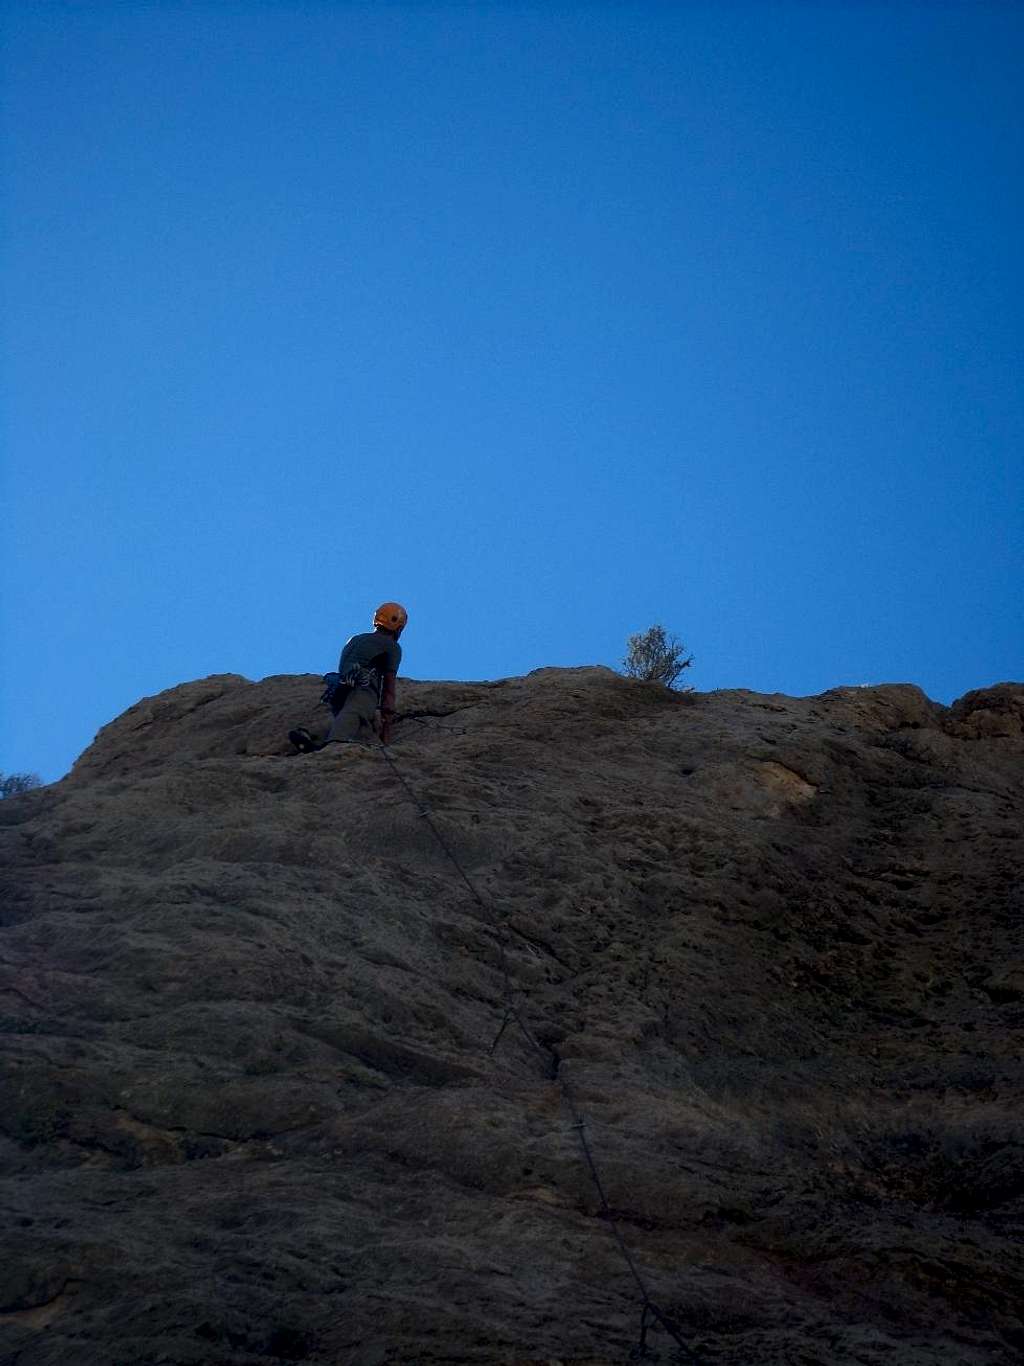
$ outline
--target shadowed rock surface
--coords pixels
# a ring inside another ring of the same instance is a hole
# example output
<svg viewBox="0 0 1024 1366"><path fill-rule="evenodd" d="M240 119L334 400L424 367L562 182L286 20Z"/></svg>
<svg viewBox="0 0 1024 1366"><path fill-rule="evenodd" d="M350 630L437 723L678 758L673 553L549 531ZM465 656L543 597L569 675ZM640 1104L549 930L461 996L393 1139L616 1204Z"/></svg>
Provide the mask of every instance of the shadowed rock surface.
<svg viewBox="0 0 1024 1366"><path fill-rule="evenodd" d="M24 1366L268 1366L275 1361L618 1364L636 1347L641 1301L588 1174L554 1069L572 1080L616 1223L654 1300L706 1366L986 1366L1024 1359L1024 1095L1021 870L1024 863L1024 685L1000 684L940 708L911 685L840 689L804 700L739 691L681 695L589 667L491 683L403 683L392 756L487 903L475 903L380 751L348 746L292 758L288 726L322 723L316 677L211 677L142 701L105 729L63 782L0 803L0 1193L0 1361ZM506 1008L499 946L503 927L518 1004L549 1060L511 1026L488 1055ZM675 1344L659 1329L648 1340L668 1363Z"/></svg>

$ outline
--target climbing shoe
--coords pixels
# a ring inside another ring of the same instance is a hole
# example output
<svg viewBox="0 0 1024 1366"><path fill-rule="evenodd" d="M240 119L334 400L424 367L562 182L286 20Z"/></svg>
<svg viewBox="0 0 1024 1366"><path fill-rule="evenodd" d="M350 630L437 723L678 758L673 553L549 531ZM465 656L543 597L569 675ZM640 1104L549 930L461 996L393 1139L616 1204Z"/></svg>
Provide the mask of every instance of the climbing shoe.
<svg viewBox="0 0 1024 1366"><path fill-rule="evenodd" d="M321 748L306 728L298 728L290 731L288 735L289 740L301 754L314 752Z"/></svg>

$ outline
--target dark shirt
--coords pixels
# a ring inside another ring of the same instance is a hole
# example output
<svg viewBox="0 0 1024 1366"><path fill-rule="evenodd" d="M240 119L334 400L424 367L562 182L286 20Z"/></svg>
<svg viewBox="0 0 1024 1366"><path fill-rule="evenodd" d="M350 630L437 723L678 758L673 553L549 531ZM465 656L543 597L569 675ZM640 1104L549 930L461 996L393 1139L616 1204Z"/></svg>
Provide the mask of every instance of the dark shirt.
<svg viewBox="0 0 1024 1366"><path fill-rule="evenodd" d="M380 695L385 674L398 672L402 656L401 646L393 636L380 630L355 635L347 641L341 653L338 670L343 679L350 670L357 668L370 675L365 686L370 687Z"/></svg>

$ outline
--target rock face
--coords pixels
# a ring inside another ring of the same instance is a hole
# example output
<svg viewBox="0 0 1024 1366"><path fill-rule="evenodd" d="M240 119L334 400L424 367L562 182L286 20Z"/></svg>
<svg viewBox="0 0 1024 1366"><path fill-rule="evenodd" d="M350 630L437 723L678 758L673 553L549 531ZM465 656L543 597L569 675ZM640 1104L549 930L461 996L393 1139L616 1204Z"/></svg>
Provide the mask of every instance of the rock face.
<svg viewBox="0 0 1024 1366"><path fill-rule="evenodd" d="M1001 684L940 708L912 686L840 689L805 700L748 693L676 694L590 667L485 684L404 683L392 755L351 745L295 758L284 738L291 724L318 725L318 679L214 677L145 700L106 728L62 783L0 803L0 1007L4 1057L0 1097L0 1361L24 1366L267 1366L271 1363L621 1363L638 1344L642 1285L706 1366L989 1366L1024 1358L1024 976L1020 894L1024 847L1024 685ZM658 1325L646 1342L665 1361L688 1359ZM581 1133L598 1164L603 1204L582 1154ZM491 1052L510 999L531 1037L513 1019Z"/></svg>

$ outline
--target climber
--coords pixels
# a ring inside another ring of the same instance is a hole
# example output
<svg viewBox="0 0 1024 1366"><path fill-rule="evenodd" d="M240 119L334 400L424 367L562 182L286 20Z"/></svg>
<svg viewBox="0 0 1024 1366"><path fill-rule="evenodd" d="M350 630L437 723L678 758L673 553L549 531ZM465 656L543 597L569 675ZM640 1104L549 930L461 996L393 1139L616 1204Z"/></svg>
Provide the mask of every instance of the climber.
<svg viewBox="0 0 1024 1366"><path fill-rule="evenodd" d="M304 726L289 732L289 740L300 752L307 753L324 748L327 744L369 740L375 731L384 745L390 744L392 722L395 712L396 677L402 656L399 638L408 620L407 611L397 602L384 602L373 616L373 631L352 636L342 649L337 674L325 675L326 688L323 699L330 707L333 718L325 738L319 742Z"/></svg>

